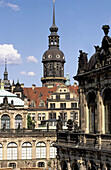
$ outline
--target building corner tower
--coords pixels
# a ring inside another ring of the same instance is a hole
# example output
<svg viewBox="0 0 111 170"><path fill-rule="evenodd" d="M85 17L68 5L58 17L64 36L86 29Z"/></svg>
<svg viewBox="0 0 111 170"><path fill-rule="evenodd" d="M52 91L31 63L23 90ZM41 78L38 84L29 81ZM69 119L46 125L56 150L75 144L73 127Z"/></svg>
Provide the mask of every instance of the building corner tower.
<svg viewBox="0 0 111 170"><path fill-rule="evenodd" d="M64 84L66 80L66 78L64 76L64 67L65 59L64 54L59 48L59 37L57 33L58 29L55 24L55 0L53 0L53 24L50 28L50 32L52 33L48 36L49 40L49 48L43 55L42 61L43 65L43 74L44 74L42 78L41 79L42 85L43 87L52 86L56 86L58 84Z"/></svg>

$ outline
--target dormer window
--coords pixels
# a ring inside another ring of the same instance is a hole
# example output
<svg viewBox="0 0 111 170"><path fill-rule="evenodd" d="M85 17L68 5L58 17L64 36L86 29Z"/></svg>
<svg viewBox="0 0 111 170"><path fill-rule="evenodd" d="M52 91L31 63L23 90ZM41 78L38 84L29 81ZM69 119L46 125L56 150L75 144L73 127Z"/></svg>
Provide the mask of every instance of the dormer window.
<svg viewBox="0 0 111 170"><path fill-rule="evenodd" d="M45 105L46 104L42 101L39 102L39 107L44 107Z"/></svg>
<svg viewBox="0 0 111 170"><path fill-rule="evenodd" d="M32 100L30 104L30 107L35 107L35 101Z"/></svg>

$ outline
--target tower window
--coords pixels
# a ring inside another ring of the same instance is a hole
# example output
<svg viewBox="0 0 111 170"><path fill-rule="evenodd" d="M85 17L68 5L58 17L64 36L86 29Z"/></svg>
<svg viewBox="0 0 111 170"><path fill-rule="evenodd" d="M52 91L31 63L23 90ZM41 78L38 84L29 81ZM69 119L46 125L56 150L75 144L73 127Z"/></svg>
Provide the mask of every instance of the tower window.
<svg viewBox="0 0 111 170"><path fill-rule="evenodd" d="M52 58L52 55L50 54L49 53L48 58Z"/></svg>
<svg viewBox="0 0 111 170"><path fill-rule="evenodd" d="M56 58L60 58L60 55L58 54L57 53Z"/></svg>

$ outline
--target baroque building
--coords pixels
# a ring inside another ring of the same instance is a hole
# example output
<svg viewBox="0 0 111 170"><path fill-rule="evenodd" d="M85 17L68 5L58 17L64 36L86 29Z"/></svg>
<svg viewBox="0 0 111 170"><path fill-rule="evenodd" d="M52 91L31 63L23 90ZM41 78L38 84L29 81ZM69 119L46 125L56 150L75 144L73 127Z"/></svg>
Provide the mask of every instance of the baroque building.
<svg viewBox="0 0 111 170"><path fill-rule="evenodd" d="M79 91L80 115L80 127L73 128L72 122L70 122L69 130L65 132L59 131L57 134L57 140L56 144L58 157L58 165L60 170L79 170L77 169L83 170L87 169L88 170L111 170L111 38L108 34L110 28L107 24L102 27L105 35L102 40L102 44L101 47L95 45L95 53L91 57L89 62L87 58L87 53L80 51L78 70L77 74L74 78L79 81L79 88L78 93Z"/></svg>
<svg viewBox="0 0 111 170"><path fill-rule="evenodd" d="M22 169L26 169L31 170L40 168L44 170L48 168L53 168L53 170L57 169L56 149L53 145L57 139L56 130L57 120L59 116L63 124L64 130L66 127L67 119L71 119L74 123L75 121L79 127L79 109L78 102L79 100L77 91L79 87L75 84L71 87L69 76L64 77L64 68L65 58L63 52L59 48L59 37L57 34L58 29L55 24L55 2L53 2L53 24L50 29L51 33L49 36L49 48L44 54L42 59L44 74L41 79L42 83L42 87L36 87L33 83L32 87L24 87L24 84L20 84L18 80L15 85L14 80L11 87L8 79L7 64L5 61L5 66L4 79L1 83L0 96L0 168L8 169L8 166L18 170ZM29 126L31 123L31 128Z"/></svg>

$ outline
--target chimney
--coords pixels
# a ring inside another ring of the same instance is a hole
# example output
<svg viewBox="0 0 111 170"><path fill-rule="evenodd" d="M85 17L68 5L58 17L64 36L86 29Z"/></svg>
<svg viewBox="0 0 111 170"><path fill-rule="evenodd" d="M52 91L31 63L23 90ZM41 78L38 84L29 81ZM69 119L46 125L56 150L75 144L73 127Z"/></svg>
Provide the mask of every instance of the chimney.
<svg viewBox="0 0 111 170"><path fill-rule="evenodd" d="M21 87L24 88L24 83L23 84L22 82Z"/></svg>
<svg viewBox="0 0 111 170"><path fill-rule="evenodd" d="M32 84L32 90L34 90L36 86L35 84Z"/></svg>

